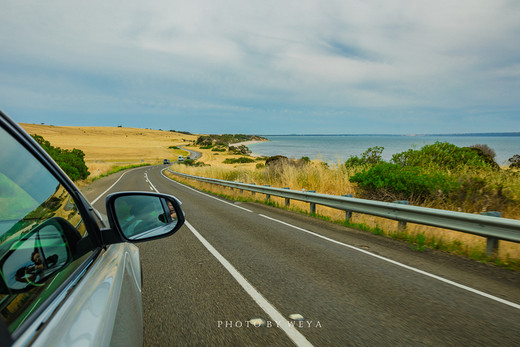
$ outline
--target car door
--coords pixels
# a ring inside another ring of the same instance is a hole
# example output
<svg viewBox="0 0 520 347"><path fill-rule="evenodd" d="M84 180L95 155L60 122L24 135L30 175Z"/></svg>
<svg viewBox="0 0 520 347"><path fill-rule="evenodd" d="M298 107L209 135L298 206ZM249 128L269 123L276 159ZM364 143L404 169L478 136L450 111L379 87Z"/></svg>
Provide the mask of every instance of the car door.
<svg viewBox="0 0 520 347"><path fill-rule="evenodd" d="M0 314L2 318L0 325L0 345L40 345L44 346L61 345L142 345L141 281L138 249L134 245L124 242L103 246L100 223L95 220L90 206L64 174L34 142L9 119L0 114L0 221Z"/></svg>

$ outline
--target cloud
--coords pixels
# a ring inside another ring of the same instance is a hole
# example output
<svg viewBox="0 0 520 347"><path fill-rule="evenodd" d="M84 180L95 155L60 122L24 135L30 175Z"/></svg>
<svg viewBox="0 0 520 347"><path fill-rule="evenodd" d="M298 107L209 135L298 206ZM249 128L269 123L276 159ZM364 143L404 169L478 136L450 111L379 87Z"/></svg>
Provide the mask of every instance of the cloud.
<svg viewBox="0 0 520 347"><path fill-rule="evenodd" d="M0 59L0 85L2 106L26 116L38 112L39 117L53 117L57 110L74 115L149 114L148 120L160 127L166 114L190 116L185 126L194 126L193 118L207 119L207 132L219 128L218 119L234 119L229 123L244 133L248 130L237 126L247 118L276 116L278 127L290 133L296 118L326 117L329 125L302 131L366 132L367 124L386 123L389 114L398 123L393 128L407 132L426 132L437 119L440 132L443 120L459 113L461 119L480 110L483 119L504 118L504 132L519 124L513 114L520 111L520 3L513 1L464 0L460 1L362 1L348 0L264 2L222 1L217 3L206 1L92 1L79 3L62 0L24 1L5 0L1 10L4 19L0 24L0 41L5 52ZM463 131L466 124L450 122L444 131ZM357 119L360 129L344 126ZM262 133L272 131L264 121Z"/></svg>

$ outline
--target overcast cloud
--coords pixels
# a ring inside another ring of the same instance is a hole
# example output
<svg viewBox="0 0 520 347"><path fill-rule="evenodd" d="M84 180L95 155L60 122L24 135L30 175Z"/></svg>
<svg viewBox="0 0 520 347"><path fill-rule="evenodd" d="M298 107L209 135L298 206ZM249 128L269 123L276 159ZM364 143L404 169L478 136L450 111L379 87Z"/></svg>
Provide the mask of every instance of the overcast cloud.
<svg viewBox="0 0 520 347"><path fill-rule="evenodd" d="M483 0L435 1L406 0L241 1L140 1L2 0L0 29L0 107L19 122L71 125L125 126L183 130L199 133L248 133L271 134L304 133L432 133L520 131L520 1Z"/></svg>

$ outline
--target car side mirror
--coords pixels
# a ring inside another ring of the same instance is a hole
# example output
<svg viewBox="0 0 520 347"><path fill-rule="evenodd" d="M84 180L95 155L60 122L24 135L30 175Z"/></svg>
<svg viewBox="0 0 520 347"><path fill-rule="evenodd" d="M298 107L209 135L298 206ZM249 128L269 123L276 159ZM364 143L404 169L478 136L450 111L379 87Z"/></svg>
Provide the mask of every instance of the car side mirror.
<svg viewBox="0 0 520 347"><path fill-rule="evenodd" d="M67 221L59 217L55 217L47 220L30 231L13 240L9 240L9 249L0 261L0 270L3 278L0 284L0 293L5 294L22 293L39 286L43 286L46 280L67 266L73 259L77 242L82 236L74 237L77 232Z"/></svg>
<svg viewBox="0 0 520 347"><path fill-rule="evenodd" d="M103 243L108 244L123 242L142 242L169 236L175 233L184 224L184 214L181 208L180 203L176 198L170 195L148 192L119 192L107 196L106 201L106 206L107 214L111 229L109 230L103 230Z"/></svg>

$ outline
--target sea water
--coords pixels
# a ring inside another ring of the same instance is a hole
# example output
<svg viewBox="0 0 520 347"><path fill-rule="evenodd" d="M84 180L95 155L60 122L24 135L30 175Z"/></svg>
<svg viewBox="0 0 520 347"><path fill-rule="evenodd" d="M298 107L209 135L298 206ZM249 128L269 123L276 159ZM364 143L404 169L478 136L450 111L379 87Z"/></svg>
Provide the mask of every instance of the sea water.
<svg viewBox="0 0 520 347"><path fill-rule="evenodd" d="M253 144L248 146L254 154L268 156L281 155L291 158L299 159L304 156L326 162L330 164L344 162L352 155L360 155L369 148L376 146L385 147L382 154L383 160L390 160L393 154L399 153L411 149L419 149L425 145L435 143L436 141L452 143L460 147L469 146L477 144L485 144L495 151L496 155L495 160L499 165L507 165L509 158L516 154L520 154L520 136L399 136L362 135L270 135L265 137L271 141Z"/></svg>

